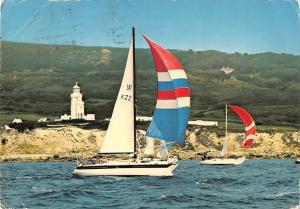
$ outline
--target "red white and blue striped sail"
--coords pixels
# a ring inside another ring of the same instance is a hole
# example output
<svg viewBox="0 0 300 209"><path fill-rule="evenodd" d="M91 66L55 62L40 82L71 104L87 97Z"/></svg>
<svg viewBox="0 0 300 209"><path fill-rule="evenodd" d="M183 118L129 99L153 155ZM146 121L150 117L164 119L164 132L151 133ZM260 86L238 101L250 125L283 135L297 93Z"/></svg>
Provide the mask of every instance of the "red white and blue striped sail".
<svg viewBox="0 0 300 209"><path fill-rule="evenodd" d="M241 147L244 148L251 148L253 142L255 138L256 130L256 126L254 120L249 113L245 110L243 108L231 105L227 105L239 116L243 123L245 128L245 140L242 144Z"/></svg>
<svg viewBox="0 0 300 209"><path fill-rule="evenodd" d="M167 142L175 142L179 144L183 144L185 140L185 133L187 126L190 107L190 89L188 85L188 80L183 66L169 51L161 47L156 43L147 37L144 36L150 47L155 62L158 80L157 102L152 121L147 131L146 136L153 138L165 140Z"/></svg>

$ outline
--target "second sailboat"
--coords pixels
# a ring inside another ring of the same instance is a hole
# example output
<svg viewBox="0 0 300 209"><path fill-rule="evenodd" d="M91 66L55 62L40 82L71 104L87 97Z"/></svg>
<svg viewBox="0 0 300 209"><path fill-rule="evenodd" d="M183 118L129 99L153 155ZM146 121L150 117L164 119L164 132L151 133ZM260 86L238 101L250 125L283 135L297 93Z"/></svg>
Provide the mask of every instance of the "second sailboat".
<svg viewBox="0 0 300 209"><path fill-rule="evenodd" d="M223 146L221 153L221 158L210 159L201 161L201 164L212 165L241 165L246 159L244 156L236 159L234 158L228 158L228 135L227 131L228 123L228 115L227 106L229 106L241 119L242 120L245 127L245 139L241 145L241 148L251 148L253 142L255 137L256 129L255 123L253 119L249 113L245 110L243 108L231 105L226 104L225 107L225 136Z"/></svg>

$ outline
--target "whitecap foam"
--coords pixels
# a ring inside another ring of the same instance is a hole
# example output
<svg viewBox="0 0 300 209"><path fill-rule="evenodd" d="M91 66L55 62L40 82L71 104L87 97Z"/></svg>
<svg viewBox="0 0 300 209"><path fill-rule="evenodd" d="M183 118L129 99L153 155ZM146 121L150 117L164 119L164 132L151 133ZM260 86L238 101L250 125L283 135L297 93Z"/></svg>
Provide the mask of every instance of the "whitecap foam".
<svg viewBox="0 0 300 209"><path fill-rule="evenodd" d="M298 192L283 192L281 193L280 193L272 195L272 197L281 197L290 195L294 194L298 194Z"/></svg>
<svg viewBox="0 0 300 209"><path fill-rule="evenodd" d="M53 190L45 188L39 187L37 187L33 186L31 190L33 193L38 194L50 192L53 192Z"/></svg>
<svg viewBox="0 0 300 209"><path fill-rule="evenodd" d="M19 177L17 175L16 179L31 179L32 177L31 176L27 176Z"/></svg>

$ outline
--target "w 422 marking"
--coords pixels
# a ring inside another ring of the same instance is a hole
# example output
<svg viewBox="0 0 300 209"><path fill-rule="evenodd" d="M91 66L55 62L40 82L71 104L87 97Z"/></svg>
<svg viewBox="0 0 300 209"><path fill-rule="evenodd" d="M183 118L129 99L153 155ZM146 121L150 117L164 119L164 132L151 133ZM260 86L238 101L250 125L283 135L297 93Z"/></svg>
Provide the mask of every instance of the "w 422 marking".
<svg viewBox="0 0 300 209"><path fill-rule="evenodd" d="M131 101L131 97L133 96L129 95L126 95L122 94L121 97L121 99L128 101Z"/></svg>

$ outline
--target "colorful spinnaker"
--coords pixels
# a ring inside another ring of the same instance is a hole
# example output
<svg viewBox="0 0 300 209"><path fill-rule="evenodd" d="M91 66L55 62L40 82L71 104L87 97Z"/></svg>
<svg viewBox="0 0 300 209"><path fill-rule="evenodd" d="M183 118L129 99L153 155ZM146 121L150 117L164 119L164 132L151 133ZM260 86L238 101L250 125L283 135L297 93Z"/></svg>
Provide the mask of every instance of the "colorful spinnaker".
<svg viewBox="0 0 300 209"><path fill-rule="evenodd" d="M228 105L240 118L242 121L245 127L245 140L242 144L241 147L244 148L250 148L255 138L256 130L256 126L254 121L250 114L247 111L240 107L231 105Z"/></svg>
<svg viewBox="0 0 300 209"><path fill-rule="evenodd" d="M147 131L146 136L148 137L165 140L167 142L174 142L180 144L184 144L185 138L185 133L187 126L190 107L190 89L188 85L188 80L183 66L169 51L163 48L149 38L144 36L151 49L155 64L158 78L157 102L152 121Z"/></svg>

